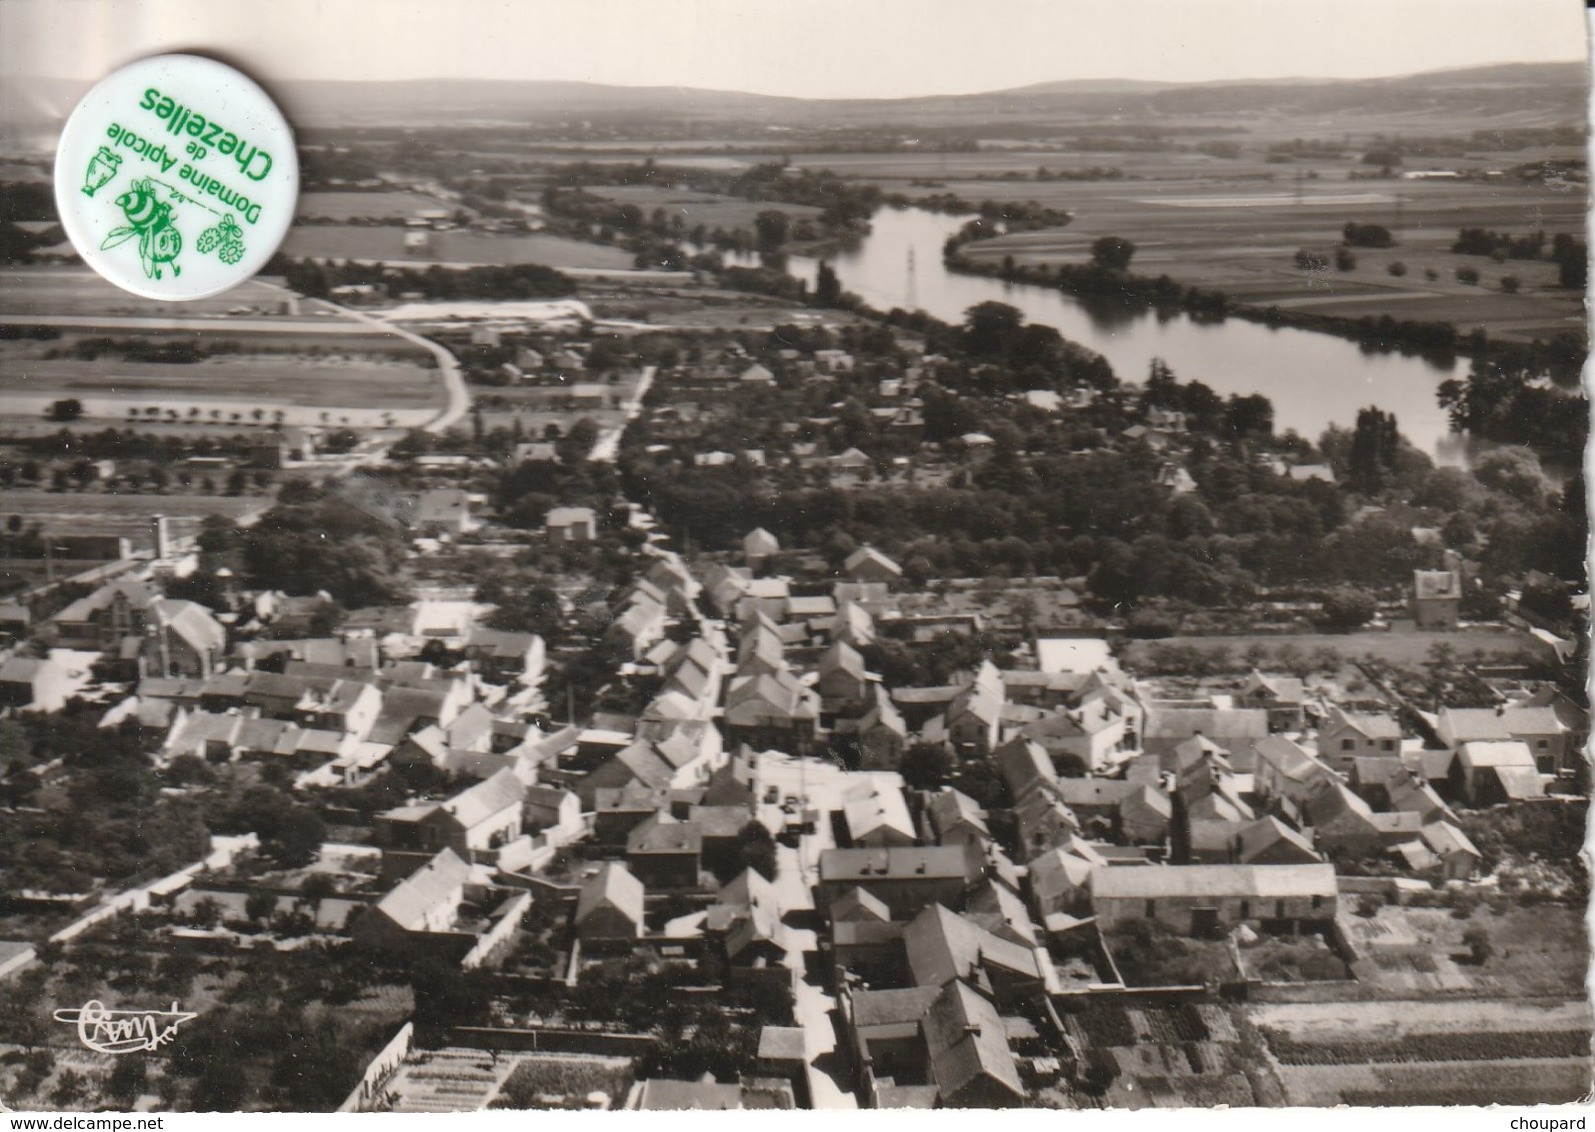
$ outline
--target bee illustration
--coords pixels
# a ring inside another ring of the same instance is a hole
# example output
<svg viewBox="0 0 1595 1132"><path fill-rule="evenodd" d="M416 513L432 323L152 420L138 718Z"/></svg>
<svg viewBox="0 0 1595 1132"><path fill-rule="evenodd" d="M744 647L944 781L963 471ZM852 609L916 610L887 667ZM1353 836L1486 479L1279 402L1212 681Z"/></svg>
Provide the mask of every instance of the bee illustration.
<svg viewBox="0 0 1595 1132"><path fill-rule="evenodd" d="M139 240L139 251L146 276L155 279L162 278L161 264L170 264L174 277L180 275L180 269L175 260L182 250L182 236L172 224L172 205L157 199L152 181L146 179L135 182L130 190L117 198L116 203L122 210L129 225L112 229L101 245L102 250L114 248L137 236Z"/></svg>

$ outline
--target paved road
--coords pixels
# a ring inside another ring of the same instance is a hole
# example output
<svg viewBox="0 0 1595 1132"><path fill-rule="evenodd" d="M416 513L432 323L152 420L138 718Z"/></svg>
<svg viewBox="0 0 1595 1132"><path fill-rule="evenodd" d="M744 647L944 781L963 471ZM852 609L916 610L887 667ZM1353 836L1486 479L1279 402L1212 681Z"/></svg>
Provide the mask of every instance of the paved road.
<svg viewBox="0 0 1595 1132"><path fill-rule="evenodd" d="M438 369L443 381L447 400L444 407L436 417L421 427L425 432L442 433L465 416L470 406L470 398L456 360L450 351L438 344L397 325L385 322L364 312L320 300L349 318L387 334L394 334L431 353L437 361ZM287 294L293 293L281 288Z"/></svg>
<svg viewBox="0 0 1595 1132"><path fill-rule="evenodd" d="M588 456L589 461L597 463L611 463L616 459L621 438L626 426L640 414L642 401L652 384L657 370L656 366L647 366L643 370L636 385L628 398L621 403L622 418L620 422L600 435Z"/></svg>

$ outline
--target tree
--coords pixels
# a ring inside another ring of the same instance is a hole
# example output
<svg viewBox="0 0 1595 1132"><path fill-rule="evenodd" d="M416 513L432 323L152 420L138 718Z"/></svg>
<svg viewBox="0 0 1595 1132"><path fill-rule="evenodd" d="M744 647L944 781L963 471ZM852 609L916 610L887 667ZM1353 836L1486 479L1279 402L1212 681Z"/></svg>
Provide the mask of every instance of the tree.
<svg viewBox="0 0 1595 1132"><path fill-rule="evenodd" d="M826 260L821 260L817 266L814 291L814 302L816 306L830 308L837 306L842 294L841 284L835 272Z"/></svg>
<svg viewBox="0 0 1595 1132"><path fill-rule="evenodd" d="M964 329L964 346L971 353L984 356L999 355L1005 353L1024 322L1024 315L1014 306L988 299L965 310Z"/></svg>
<svg viewBox="0 0 1595 1132"><path fill-rule="evenodd" d="M1334 259L1336 269L1343 272L1355 270L1357 263L1356 255L1344 247L1336 249Z"/></svg>
<svg viewBox="0 0 1595 1132"><path fill-rule="evenodd" d="M904 752L898 768L906 785L915 790L936 790L945 784L952 769L952 759L945 747L939 744L921 744L913 744Z"/></svg>
<svg viewBox="0 0 1595 1132"><path fill-rule="evenodd" d="M1395 417L1377 408L1364 408L1359 411L1349 453L1349 480L1351 488L1364 494L1376 494L1385 487L1390 473L1394 469L1401 446L1401 440Z"/></svg>
<svg viewBox="0 0 1595 1132"><path fill-rule="evenodd" d="M1517 447L1503 447L1494 449L1479 457L1474 466L1474 477L1485 486L1524 502L1540 506L1554 487L1542 470L1539 458L1530 449Z"/></svg>
<svg viewBox="0 0 1595 1132"><path fill-rule="evenodd" d="M1482 966L1494 955L1493 943L1487 929L1482 926L1474 926L1463 933L1462 940L1463 944L1468 947L1471 960L1475 965Z"/></svg>
<svg viewBox="0 0 1595 1132"><path fill-rule="evenodd" d="M55 422L65 422L77 420L83 415L84 408L80 400L73 397L52 402L48 411L48 419Z"/></svg>
<svg viewBox="0 0 1595 1132"><path fill-rule="evenodd" d="M1505 293L1514 294L1518 292L1521 286L1521 281L1519 277L1511 275L1502 277L1500 281L1501 290Z"/></svg>
<svg viewBox="0 0 1595 1132"><path fill-rule="evenodd" d="M125 1107L131 1106L146 1090L148 1083L147 1060L136 1056L124 1056L116 1058L107 1082L107 1094Z"/></svg>
<svg viewBox="0 0 1595 1132"><path fill-rule="evenodd" d="M1463 284L1474 285L1480 281L1480 274L1477 269L1470 266L1464 266L1456 268L1455 273L1456 279Z"/></svg>
<svg viewBox="0 0 1595 1132"><path fill-rule="evenodd" d="M1101 269L1122 271L1128 269L1136 247L1131 241L1115 236L1104 236L1093 242L1091 251L1094 265Z"/></svg>
<svg viewBox="0 0 1595 1132"><path fill-rule="evenodd" d="M790 229L790 218L785 212L778 210L765 210L758 213L754 220L754 224L757 242L760 249L766 251L774 251L780 248L786 243Z"/></svg>
<svg viewBox="0 0 1595 1132"><path fill-rule="evenodd" d="M768 880L775 880L778 867L778 860L775 842L768 829L759 821L750 821L741 828L736 837L733 858L739 865L733 872L733 876L739 874L744 869L750 868Z"/></svg>
<svg viewBox="0 0 1595 1132"><path fill-rule="evenodd" d="M253 923L264 924L277 910L278 900L276 895L268 891L258 890L250 893L246 898L244 908L246 917Z"/></svg>
<svg viewBox="0 0 1595 1132"><path fill-rule="evenodd" d="M1368 622L1377 610L1377 602L1369 591L1342 585L1325 594L1322 602L1323 618L1326 624L1339 629L1354 629Z"/></svg>
<svg viewBox="0 0 1595 1132"><path fill-rule="evenodd" d="M1394 261L1387 265L1387 271L1391 276L1398 277L1404 277L1408 272L1408 267L1403 261Z"/></svg>

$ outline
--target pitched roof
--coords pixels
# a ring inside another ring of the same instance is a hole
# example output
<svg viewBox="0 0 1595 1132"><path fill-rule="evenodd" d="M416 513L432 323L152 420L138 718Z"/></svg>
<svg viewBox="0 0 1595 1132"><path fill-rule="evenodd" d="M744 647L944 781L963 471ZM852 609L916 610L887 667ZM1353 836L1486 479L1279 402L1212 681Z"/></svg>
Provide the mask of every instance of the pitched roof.
<svg viewBox="0 0 1595 1132"><path fill-rule="evenodd" d="M1025 1094L1001 1020L994 1006L961 982L953 982L945 987L920 1022L930 1059L932 1073L944 1103L949 1102L980 1077L987 1077L1022 1098Z"/></svg>
<svg viewBox="0 0 1595 1132"><path fill-rule="evenodd" d="M915 827L902 791L896 788L883 788L873 783L870 789L854 799L844 802L843 808L849 835L856 842L882 830L895 831L911 841L915 839Z"/></svg>
<svg viewBox="0 0 1595 1132"><path fill-rule="evenodd" d="M1200 734L1222 745L1222 741L1228 739L1261 739L1269 735L1266 711L1258 709L1186 708L1152 708L1146 712L1145 737L1161 739L1185 739Z"/></svg>
<svg viewBox="0 0 1595 1132"><path fill-rule="evenodd" d="M820 859L820 877L823 882L857 883L889 879L942 879L968 876L968 866L964 850L961 846L824 849Z"/></svg>
<svg viewBox="0 0 1595 1132"><path fill-rule="evenodd" d="M471 828L511 807L519 807L524 796L525 786L511 770L503 769L442 803L441 808L450 814L465 828Z"/></svg>
<svg viewBox="0 0 1595 1132"><path fill-rule="evenodd" d="M830 915L833 923L857 921L886 923L892 919L888 906L876 896L859 887L852 887L831 902Z"/></svg>
<svg viewBox="0 0 1595 1132"><path fill-rule="evenodd" d="M468 881L471 867L450 849L445 848L414 873L404 879L377 903L376 907L402 928L414 931L423 926L429 913L453 898L454 891Z"/></svg>
<svg viewBox="0 0 1595 1132"><path fill-rule="evenodd" d="M862 546L857 549L844 560L844 571L851 574L857 571L867 563L882 569L895 576L900 576L902 571L898 564L871 546Z"/></svg>
<svg viewBox="0 0 1595 1132"><path fill-rule="evenodd" d="M685 854L700 855L702 850L702 833L697 825L681 822L661 813L647 820L630 832L627 841L627 854L661 854L676 855Z"/></svg>
<svg viewBox="0 0 1595 1132"><path fill-rule="evenodd" d="M981 834L989 836L986 811L982 809L974 799L952 787L944 787L929 797L926 808L933 829L940 837L960 826L968 826Z"/></svg>
<svg viewBox="0 0 1595 1132"><path fill-rule="evenodd" d="M1385 713L1353 713L1334 707L1331 711L1329 724L1324 728L1326 732L1337 726L1349 727L1370 739L1398 739L1402 738L1400 726L1394 718Z"/></svg>
<svg viewBox="0 0 1595 1132"><path fill-rule="evenodd" d="M1022 977L1041 979L1036 953L1030 948L994 934L968 918L954 913L939 904L932 904L923 909L904 929L903 939L911 976L917 985L942 986L952 979L983 981L985 968L989 966L1005 970Z"/></svg>
<svg viewBox="0 0 1595 1132"><path fill-rule="evenodd" d="M218 651L225 647L226 631L206 608L192 601L163 599L154 603L154 611L159 622L182 639L192 648L199 652Z"/></svg>
<svg viewBox="0 0 1595 1132"><path fill-rule="evenodd" d="M1501 741L1468 741L1461 744L1458 755L1465 765L1476 768L1493 767L1524 767L1535 770L1536 766L1533 754L1525 743L1513 740Z"/></svg>
<svg viewBox="0 0 1595 1132"><path fill-rule="evenodd" d="M1333 895L1336 891L1334 867L1329 864L1298 865L1203 865L1097 869L1091 879L1093 897L1099 899L1150 899L1170 897L1232 896L1269 898L1308 895Z"/></svg>
<svg viewBox="0 0 1595 1132"><path fill-rule="evenodd" d="M623 862L607 861L599 872L585 882L578 898L574 922L579 925L599 909L607 907L618 911L635 924L643 923L645 889L642 881L629 871Z"/></svg>

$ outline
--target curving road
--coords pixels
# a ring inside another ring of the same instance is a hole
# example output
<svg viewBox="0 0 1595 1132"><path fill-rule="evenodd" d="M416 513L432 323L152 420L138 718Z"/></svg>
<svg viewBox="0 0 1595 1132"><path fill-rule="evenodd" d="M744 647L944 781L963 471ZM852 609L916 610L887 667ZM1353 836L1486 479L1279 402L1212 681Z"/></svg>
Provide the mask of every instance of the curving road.
<svg viewBox="0 0 1595 1132"><path fill-rule="evenodd" d="M422 426L423 431L440 433L464 418L470 407L470 397L456 360L450 351L438 344L396 324L385 322L361 311L324 300L317 300L354 320L384 332L394 334L430 352L436 360L445 388L446 404L436 417ZM287 294L296 294L283 287L278 287ZM257 280L269 286L278 286L263 280Z"/></svg>

